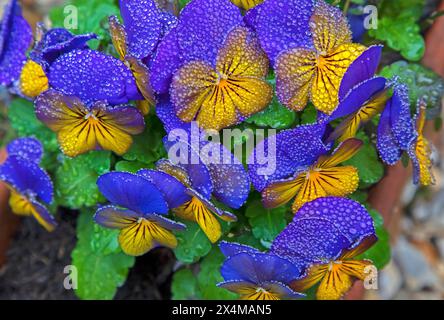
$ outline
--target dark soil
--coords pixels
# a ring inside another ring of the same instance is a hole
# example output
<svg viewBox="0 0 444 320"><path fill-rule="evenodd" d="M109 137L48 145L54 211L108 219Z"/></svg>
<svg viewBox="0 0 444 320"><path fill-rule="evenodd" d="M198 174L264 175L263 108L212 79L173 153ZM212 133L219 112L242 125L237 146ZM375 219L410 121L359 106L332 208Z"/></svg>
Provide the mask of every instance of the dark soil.
<svg viewBox="0 0 444 320"><path fill-rule="evenodd" d="M77 299L72 290L66 290L63 286L63 281L66 276L63 272L65 266L71 264L71 253L76 241L75 227L77 214L73 212L65 212L60 215L59 225L54 232L48 233L31 218L24 218L18 231L7 253L7 262L0 270L0 299L34 299L38 300L47 299ZM115 299L169 299L172 270L175 262L173 253L167 249L157 249L136 259L136 263L130 272L126 283L117 292Z"/></svg>

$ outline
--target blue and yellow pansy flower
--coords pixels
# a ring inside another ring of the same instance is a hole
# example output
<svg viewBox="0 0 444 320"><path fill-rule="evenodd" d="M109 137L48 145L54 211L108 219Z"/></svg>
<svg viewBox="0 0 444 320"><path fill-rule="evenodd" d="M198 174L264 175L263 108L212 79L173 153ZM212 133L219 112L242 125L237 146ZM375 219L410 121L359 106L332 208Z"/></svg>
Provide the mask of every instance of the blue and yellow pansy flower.
<svg viewBox="0 0 444 320"><path fill-rule="evenodd" d="M356 257L364 252L374 244L377 240L372 218L361 204L349 199L334 197L326 197L317 199L304 205L297 213L292 221L273 242L270 252L299 264L303 259L307 264L303 278L290 282L289 287L296 291L302 292L318 284L316 295L317 299L324 300L334 300L339 299L349 290L356 279L364 280L371 272L372 262Z"/></svg>
<svg viewBox="0 0 444 320"><path fill-rule="evenodd" d="M252 247L224 241L220 243L220 248L226 259L221 268L221 272L224 282L219 283L218 286L239 294L241 300L276 300L302 298L304 295L293 290L287 285L301 277L303 271L302 266L296 264L284 258L268 253L264 253Z"/></svg>
<svg viewBox="0 0 444 320"><path fill-rule="evenodd" d="M0 167L0 181L4 181L11 192L9 203L13 212L19 215L26 216L33 216L47 231L53 231L57 225L56 221L45 206L51 203L53 199L53 184L48 174L39 166L43 153L43 149L41 143L37 140L33 138L21 138L13 141L7 145L7 150L8 156L6 160Z"/></svg>
<svg viewBox="0 0 444 320"><path fill-rule="evenodd" d="M96 150L100 149L109 150L121 155L128 151L133 141L132 135L136 135L143 132L145 125L143 116L137 108L129 105L112 106L104 101L98 101L87 105L78 98L74 96L67 96L55 90L50 89L40 95L35 101L35 110L37 118L41 121L57 134L58 139L61 149L67 156L74 157L92 150Z"/></svg>
<svg viewBox="0 0 444 320"><path fill-rule="evenodd" d="M188 154L190 159L197 159L197 162L184 164L174 163L169 160L160 160L157 164L157 170L142 170L137 173L148 179L161 190L177 216L184 219L197 222L208 238L213 243L218 241L222 234L222 228L217 218L228 222L237 220L236 216L229 212L218 208L212 201L212 196L222 203L232 208L240 208L248 197L250 186L248 175L245 171L242 164L222 145L209 142L211 149L215 152L219 152L224 159L230 159L230 163L219 164L209 163L199 154L194 151L187 143L183 143L184 149Z"/></svg>
<svg viewBox="0 0 444 320"><path fill-rule="evenodd" d="M172 103L179 118L187 123L196 120L201 128L218 130L238 123L249 116L266 108L270 102L273 94L272 86L264 79L268 73L268 60L253 32L242 25L242 16L239 9L228 0L215 0L210 2L205 0L193 0L182 11L177 25L165 37L166 44L161 44L152 65L153 86L160 93L170 92ZM167 84L171 81L171 87Z"/></svg>
<svg viewBox="0 0 444 320"><path fill-rule="evenodd" d="M21 8L17 0L12 0L4 7L4 11L0 27L0 85L9 87L13 87L15 82L19 79L24 65L26 61L26 52L31 45L32 41L32 31L30 26L24 18L23 19Z"/></svg>
<svg viewBox="0 0 444 320"><path fill-rule="evenodd" d="M98 209L94 216L95 222L107 228L120 229L118 240L122 249L126 254L134 256L139 256L160 245L172 248L176 247L178 241L172 231L185 229L184 225L164 217L168 212L169 207L161 192L151 183L146 179L141 176L124 172L112 172L100 176L97 182L100 191L112 204Z"/></svg>
<svg viewBox="0 0 444 320"><path fill-rule="evenodd" d="M277 94L281 102L292 110L300 111L304 109L310 99L313 103L316 109L326 114L331 114L338 105L338 95L340 83L344 74L349 66L365 49L363 45L352 43L352 35L347 20L339 9L329 5L322 1L317 1L309 25L312 37L313 47L304 46L290 49L281 53L278 57L275 65L277 81L276 86Z"/></svg>
<svg viewBox="0 0 444 320"><path fill-rule="evenodd" d="M323 143L323 137L325 130L325 125L319 124L302 126L281 132L276 135L266 139L258 145L250 157L257 157L258 151L270 144L269 139L275 140L276 148L276 154L273 159L276 163L276 171L270 176L260 174L261 165L255 164L253 160L249 161L249 174L256 189L261 192L263 205L268 208L274 208L285 204L294 199L292 209L294 213L305 203L320 197L331 196L345 196L351 194L357 189L359 182L359 176L356 168L352 166L340 166L340 164L354 156L363 144L359 139L349 139L342 143L328 156L332 145Z"/></svg>

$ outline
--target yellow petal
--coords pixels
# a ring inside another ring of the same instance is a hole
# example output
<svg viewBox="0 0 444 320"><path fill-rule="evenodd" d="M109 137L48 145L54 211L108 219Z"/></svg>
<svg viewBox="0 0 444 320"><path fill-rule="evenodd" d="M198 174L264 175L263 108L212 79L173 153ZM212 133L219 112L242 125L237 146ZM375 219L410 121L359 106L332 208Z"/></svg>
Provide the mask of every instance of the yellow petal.
<svg viewBox="0 0 444 320"><path fill-rule="evenodd" d="M373 265L371 261L365 260L345 260L347 261L342 261L341 271L344 273L348 274L350 276L358 279L363 280L368 276L368 272L366 268Z"/></svg>
<svg viewBox="0 0 444 320"><path fill-rule="evenodd" d="M247 10L248 10L256 6L264 1L265 0L231 0L234 4L242 9Z"/></svg>
<svg viewBox="0 0 444 320"><path fill-rule="evenodd" d="M290 286L294 291L299 292L303 292L307 290L315 285L319 282L321 281L321 280L328 271L328 265L324 264L315 264L317 265L313 265L308 269L307 274L305 277L295 281L291 282Z"/></svg>
<svg viewBox="0 0 444 320"><path fill-rule="evenodd" d="M150 81L150 77L148 68L139 60L138 60L133 57L127 57L127 61L129 64L130 69L136 81L136 84L146 101L147 106L143 106L141 110L144 115L148 114L150 107L154 107L155 103L154 93L151 87Z"/></svg>
<svg viewBox="0 0 444 320"><path fill-rule="evenodd" d="M341 298L351 287L353 283L351 277L347 274L341 269L341 263L333 262L329 264L329 270L322 280L318 288L316 296L320 300L337 300Z"/></svg>
<svg viewBox="0 0 444 320"><path fill-rule="evenodd" d="M354 138L357 132L361 126L369 121L383 110L389 97L386 90L385 90L366 103L356 112L347 117L343 122L336 127L334 131L329 138L329 140L336 140L340 142L344 141L350 138Z"/></svg>
<svg viewBox="0 0 444 320"><path fill-rule="evenodd" d="M324 54L330 52L343 44L350 43L352 40L352 34L347 20L340 10L327 4L323 1L318 1L310 22L311 31L313 35L313 41L316 49L319 53Z"/></svg>
<svg viewBox="0 0 444 320"><path fill-rule="evenodd" d="M327 196L326 191L322 187L318 179L319 173L320 172L311 170L305 174L305 181L297 195L293 203L292 208L292 213L296 213L302 205L318 198Z"/></svg>
<svg viewBox="0 0 444 320"><path fill-rule="evenodd" d="M183 205L173 210L177 216L188 220L197 222L208 238L213 244L218 241L222 234L222 232L220 224L211 211L197 198L193 197L192 199Z"/></svg>
<svg viewBox="0 0 444 320"><path fill-rule="evenodd" d="M302 174L295 179L292 179L288 181L285 181L273 183L265 188L262 192L262 202L265 208L274 208L278 207L287 203L295 197L305 181L305 178Z"/></svg>
<svg viewBox="0 0 444 320"><path fill-rule="evenodd" d="M358 153L363 144L361 140L352 138L347 140L340 144L333 154L329 156L321 156L318 161L316 167L321 168L329 168L334 167L351 158Z"/></svg>
<svg viewBox="0 0 444 320"><path fill-rule="evenodd" d="M417 120L417 127L418 137L415 146L415 152L419 166L419 181L421 185L426 186L430 185L435 183L435 179L432 172L431 149L429 143L423 134L423 130L425 125L426 119L426 109L421 107L420 111L419 116Z"/></svg>
<svg viewBox="0 0 444 320"><path fill-rule="evenodd" d="M329 52L324 55L319 56L317 63L317 70L313 82L311 90L311 99L316 109L330 115L336 108L338 104L338 95L340 83L345 72L350 65L365 49L365 47L359 44L344 44L339 46L333 51Z"/></svg>
<svg viewBox="0 0 444 320"><path fill-rule="evenodd" d="M150 250L154 247L154 243L152 235L149 231L148 224L149 222L145 220L141 220L134 223L130 226L122 229L119 235L119 243L123 251L127 254L133 256L139 256L144 254Z"/></svg>
<svg viewBox="0 0 444 320"><path fill-rule="evenodd" d="M113 45L119 55L119 56L122 61L124 60L127 53L126 34L125 30L123 26L123 25L118 22L117 18L113 17L112 16L109 20L109 30Z"/></svg>
<svg viewBox="0 0 444 320"><path fill-rule="evenodd" d="M332 196L342 197L352 193L356 190L359 184L359 178L357 168L350 166L345 166L341 167L325 168L326 169L315 168L309 171L304 184L300 190L293 204L292 209L294 213L304 204L321 197Z"/></svg>
<svg viewBox="0 0 444 320"><path fill-rule="evenodd" d="M35 98L41 93L48 89L48 79L42 67L37 63L31 60L28 60L23 67L21 71L19 83L20 85L20 90L22 94L30 98Z"/></svg>
<svg viewBox="0 0 444 320"><path fill-rule="evenodd" d="M289 108L296 111L300 111L304 109L307 103L312 84L312 80L316 69L316 54L312 50L301 48L296 48L280 55L276 63L277 88L280 100L284 104Z"/></svg>
<svg viewBox="0 0 444 320"><path fill-rule="evenodd" d="M32 214L32 209L33 211L32 205L27 199L27 198L23 196L19 193L18 192L11 188L11 191L9 200L9 204L13 212L18 215L28 216Z"/></svg>

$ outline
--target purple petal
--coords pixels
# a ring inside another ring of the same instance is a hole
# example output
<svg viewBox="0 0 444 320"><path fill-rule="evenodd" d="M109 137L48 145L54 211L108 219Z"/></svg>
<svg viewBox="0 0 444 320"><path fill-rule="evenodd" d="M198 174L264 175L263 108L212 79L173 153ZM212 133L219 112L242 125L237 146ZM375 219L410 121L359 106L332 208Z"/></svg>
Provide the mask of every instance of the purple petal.
<svg viewBox="0 0 444 320"><path fill-rule="evenodd" d="M43 149L42 145L38 139L32 138L19 138L12 141L7 145L6 149L9 156L14 155L24 158L39 164L42 158L43 154Z"/></svg>
<svg viewBox="0 0 444 320"><path fill-rule="evenodd" d="M186 229L186 226L183 224L164 217L157 214L145 214L144 218L155 223L168 230L174 230L181 231Z"/></svg>
<svg viewBox="0 0 444 320"><path fill-rule="evenodd" d="M156 106L156 113L158 117L162 121L165 131L168 133L175 129L181 129L187 131L185 132L190 132L190 123L184 122L177 117L175 110L168 96L164 96L159 99L159 103Z"/></svg>
<svg viewBox="0 0 444 320"><path fill-rule="evenodd" d="M187 189L180 181L166 173L159 171L152 170L146 169L142 169L137 172L137 174L142 176L147 179L157 187L162 193L170 208L175 208L183 204L192 198L186 193Z"/></svg>
<svg viewBox="0 0 444 320"><path fill-rule="evenodd" d="M210 173L213 186L213 194L216 198L218 200L232 208L238 209L244 204L248 197L250 190L250 183L248 174L245 170L242 163L227 149L221 144L209 142L204 146L208 150L212 150L218 153L220 161L217 163L212 163L204 156L205 152L201 152L201 156L204 163L206 163ZM209 156L212 157L211 152L208 152Z"/></svg>
<svg viewBox="0 0 444 320"><path fill-rule="evenodd" d="M227 258L233 256L242 252L245 252L251 254L259 253L261 252L257 249L253 247L246 245L224 241L219 242L219 247L221 251Z"/></svg>
<svg viewBox="0 0 444 320"><path fill-rule="evenodd" d="M309 27L309 23L313 10L313 0L268 0L254 9L252 16L247 18L247 23L253 26L257 33L262 47L267 54L273 65L278 55L282 52L289 49L297 47L312 47L312 39Z"/></svg>
<svg viewBox="0 0 444 320"><path fill-rule="evenodd" d="M154 0L119 0L122 17L127 35L128 54L139 59L150 57L164 34L175 22L175 17L167 13L160 10Z"/></svg>
<svg viewBox="0 0 444 320"><path fill-rule="evenodd" d="M67 30L62 28L56 28L48 31L44 34L42 40L37 43L37 44L30 53L31 59L47 68L60 56L75 49L85 49L89 47L86 44L89 40L98 38L95 34L74 35Z"/></svg>
<svg viewBox="0 0 444 320"><path fill-rule="evenodd" d="M374 77L380 62L382 51L382 45L376 45L370 47L361 54L348 68L343 77L341 82L338 97L339 95L339 101L343 100L349 92L351 90L356 86L364 81Z"/></svg>
<svg viewBox="0 0 444 320"><path fill-rule="evenodd" d="M113 57L97 51L87 49L83 50L77 49L59 57L51 66L48 75L50 86L62 92L67 95L73 95L78 97L83 101L87 103L93 102L99 100L107 101L111 104L121 104L126 103L130 100L136 100L141 98L134 79L130 70L119 60Z"/></svg>
<svg viewBox="0 0 444 320"><path fill-rule="evenodd" d="M109 106L106 102L98 101L91 108L91 110L100 109L104 111L108 118L107 119L122 130L132 135L136 135L142 133L145 128L145 123L144 118L141 112L134 106L128 105Z"/></svg>
<svg viewBox="0 0 444 320"><path fill-rule="evenodd" d="M393 133L391 123L391 100L389 100L384 110L381 115L378 126L377 131L377 148L379 155L381 159L385 164L392 165L396 164L400 159L402 155L402 151L397 142Z"/></svg>
<svg viewBox="0 0 444 320"><path fill-rule="evenodd" d="M123 172L111 172L98 177L97 184L101 193L113 204L126 208L141 214L157 213L162 214L166 214L168 211L168 207L161 193L153 184L143 177L129 173Z"/></svg>
<svg viewBox="0 0 444 320"><path fill-rule="evenodd" d="M184 59L180 51L179 44L177 38L177 26L168 32L159 45L150 66L151 73L150 77L152 86L155 91L160 94L168 93L173 74L179 67Z"/></svg>
<svg viewBox="0 0 444 320"><path fill-rule="evenodd" d="M16 0L12 0L4 7L4 14L1 22L0 37L0 85L9 86L16 80L19 78L21 70L26 60L26 52L32 41L32 29L22 15L21 9Z"/></svg>
<svg viewBox="0 0 444 320"><path fill-rule="evenodd" d="M356 112L369 100L375 95L380 92L385 88L386 79L381 77L376 77L365 81L361 83L351 90L345 98L340 103L336 110L332 114L329 119L330 121L350 115Z"/></svg>
<svg viewBox="0 0 444 320"><path fill-rule="evenodd" d="M273 242L272 246L270 251L275 254L288 259L293 262L300 263L301 260L307 263L324 262L338 258L343 250L349 248L352 243L347 238L333 223L321 218L312 218L308 219L303 219L295 220L288 225L277 237Z"/></svg>
<svg viewBox="0 0 444 320"><path fill-rule="evenodd" d="M410 112L410 103L408 94L408 90L407 86L399 84L395 86L394 92L388 107L390 108L391 112L391 125L393 134L396 139L398 146L403 150L408 150L413 140L415 140L417 136L415 125Z"/></svg>
<svg viewBox="0 0 444 320"><path fill-rule="evenodd" d="M358 243L363 239L371 235L375 235L375 231L372 218L369 214L364 206L353 200L345 198L335 197L326 197L324 198L319 198L304 205L299 210L293 220L296 224L298 220L301 220L315 218L324 219L330 222L352 243Z"/></svg>
<svg viewBox="0 0 444 320"><path fill-rule="evenodd" d="M253 151L248 160L248 167L250 178L256 190L261 191L270 183L291 176L296 172L312 164L321 155L329 151L331 148L323 143L322 138L325 131L325 125L317 124L312 125L305 125L292 129L283 131L260 142ZM273 144L276 148L273 155Z"/></svg>
<svg viewBox="0 0 444 320"><path fill-rule="evenodd" d="M98 224L104 227L108 228L117 229L121 229L127 227L132 221L136 220L142 216L142 215L130 210L124 209L119 208L113 205L110 205L101 207L97 210L94 216L94 221Z"/></svg>
<svg viewBox="0 0 444 320"><path fill-rule="evenodd" d="M300 277L302 272L302 268L300 265L294 264L288 260L268 253L250 253L242 252L228 258L221 267L221 273L225 281L241 280L260 285L266 282L275 281L286 283L288 283Z"/></svg>
<svg viewBox="0 0 444 320"><path fill-rule="evenodd" d="M33 200L31 202L38 216L39 222L41 224L49 231L53 231L57 226L57 222L54 217L55 216L51 215L47 208L45 206L38 202Z"/></svg>
<svg viewBox="0 0 444 320"><path fill-rule="evenodd" d="M0 167L0 179L18 191L20 194L30 196L35 196L47 204L51 203L53 198L53 185L49 175L34 162L26 158L24 158L14 155L8 156L7 160Z"/></svg>
<svg viewBox="0 0 444 320"><path fill-rule="evenodd" d="M185 62L196 60L202 60L214 65L217 54L224 41L227 34L232 28L241 24L243 19L239 8L234 5L230 0L193 0L182 10L177 27L177 38L179 46L185 57Z"/></svg>

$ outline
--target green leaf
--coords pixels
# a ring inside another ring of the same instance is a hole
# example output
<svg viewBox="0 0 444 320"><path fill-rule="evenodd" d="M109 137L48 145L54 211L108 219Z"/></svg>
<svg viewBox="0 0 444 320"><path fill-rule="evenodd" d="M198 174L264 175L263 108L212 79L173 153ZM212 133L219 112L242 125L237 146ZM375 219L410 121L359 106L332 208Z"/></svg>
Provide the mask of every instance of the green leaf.
<svg viewBox="0 0 444 320"><path fill-rule="evenodd" d="M404 58L411 61L418 61L423 57L425 50L425 42L421 34L420 26L416 23L415 18L406 17L394 19L390 17L383 17L378 20L378 28L369 30L370 36L386 42L388 46L394 50L399 51Z"/></svg>
<svg viewBox="0 0 444 320"><path fill-rule="evenodd" d="M116 241L116 232L112 230L100 230L96 228L92 218L92 212L88 211L84 211L78 216L77 231L78 241L75 248L72 253L72 263L77 269L78 280L75 292L78 297L82 299L95 299L104 300L113 298L118 288L125 282L129 268L133 266L135 259L126 255L117 249L109 250L110 246L110 242Z"/></svg>
<svg viewBox="0 0 444 320"><path fill-rule="evenodd" d="M368 136L361 132L356 137L364 142L362 147L358 153L352 158L343 163L346 165L350 165L356 167L358 170L360 181L365 184L372 184L376 183L383 177L384 173L384 168L383 164L379 160L378 155L375 147L369 140Z"/></svg>
<svg viewBox="0 0 444 320"><path fill-rule="evenodd" d="M163 127L159 120L155 116L150 116L145 119L147 124L143 133L139 135L133 137L134 141L131 147L127 153L123 157L125 160L132 161L136 160L143 163L153 165L154 161L155 162L166 155L166 151L163 147L162 138L165 134Z"/></svg>
<svg viewBox="0 0 444 320"><path fill-rule="evenodd" d="M118 171L124 171L134 173L136 173L138 170L146 168L151 168L155 167L152 165L148 165L144 163L136 161L124 161L124 160L116 163L115 170Z"/></svg>
<svg viewBox="0 0 444 320"><path fill-rule="evenodd" d="M112 15L120 16L120 11L117 3L113 0L72 0L63 6L55 7L50 11L49 16L52 23L53 27L62 27L69 28L69 26L66 22L70 23L72 19L70 7L67 7L68 3L74 5L77 10L77 22L78 24L76 29L69 29L69 31L76 34L93 33L98 34L100 41L92 40L88 42L89 46L93 49L97 49L100 43L100 42L107 43L111 42L108 30L108 17Z"/></svg>
<svg viewBox="0 0 444 320"><path fill-rule="evenodd" d="M300 124L302 125L307 124L311 124L316 122L317 120L317 111L312 103L309 103L306 107L302 112Z"/></svg>
<svg viewBox="0 0 444 320"><path fill-rule="evenodd" d="M296 117L296 113L286 108L280 104L276 96L274 96L271 104L265 110L255 114L246 120L246 122L255 124L260 127L271 127L277 129L285 129L290 127L295 121Z"/></svg>
<svg viewBox="0 0 444 320"><path fill-rule="evenodd" d="M185 263L192 263L196 261L200 258L208 254L212 247L211 243L206 236L199 226L196 222L186 221L179 221L186 225L187 229L184 231L176 232L175 234L178 241L178 245L174 250L175 255L177 259Z"/></svg>
<svg viewBox="0 0 444 320"><path fill-rule="evenodd" d="M92 206L97 203L105 200L100 193L96 184L97 178L101 175L109 171L110 167L110 157L111 153L107 151L91 151L91 152L72 158L64 156L61 163L56 171L55 181L56 199L60 205L75 209Z"/></svg>
<svg viewBox="0 0 444 320"><path fill-rule="evenodd" d="M184 268L175 272L173 276L171 289L172 293L172 300L191 300L200 299L200 293L197 279L193 272L189 269Z"/></svg>
<svg viewBox="0 0 444 320"><path fill-rule="evenodd" d="M383 219L381 215L377 211L372 209L369 212L373 219L377 237L378 237L378 241L372 247L362 254L355 259L366 259L371 260L377 269L380 270L390 261L391 257L390 240L389 235L383 224Z"/></svg>
<svg viewBox="0 0 444 320"><path fill-rule="evenodd" d="M428 118L434 118L440 115L441 107L441 100L444 93L444 80L432 71L417 63L409 63L405 61L398 61L390 65L384 67L380 72L381 76L388 78L397 77L399 78L400 82L407 85L409 89L409 95L412 112L416 112L416 107L418 99L420 98L424 99L427 104L427 112Z"/></svg>
<svg viewBox="0 0 444 320"><path fill-rule="evenodd" d="M220 273L220 268L225 258L220 251L218 247L214 247L211 251L202 261L200 265L200 271L197 277L198 285L203 299L218 300L230 300L237 299L238 295L227 290L226 289L217 287L216 284L222 282L223 279Z"/></svg>
<svg viewBox="0 0 444 320"><path fill-rule="evenodd" d="M285 206L273 209L268 209L264 208L260 200L255 200L250 204L249 204L246 210L245 215L249 218L249 222L252 227L253 236L262 241L261 242L264 246L269 247L278 234L284 229L286 225L286 221L285 217L287 209L287 207Z"/></svg>
<svg viewBox="0 0 444 320"><path fill-rule="evenodd" d="M42 143L45 152L42 164L44 168L50 169L54 168L57 163L56 161L56 157L59 152L58 142L55 133L53 132L37 119L35 115L33 102L20 98L16 99L12 100L8 110L8 117L11 125L19 137L24 137L28 136L37 138Z"/></svg>

